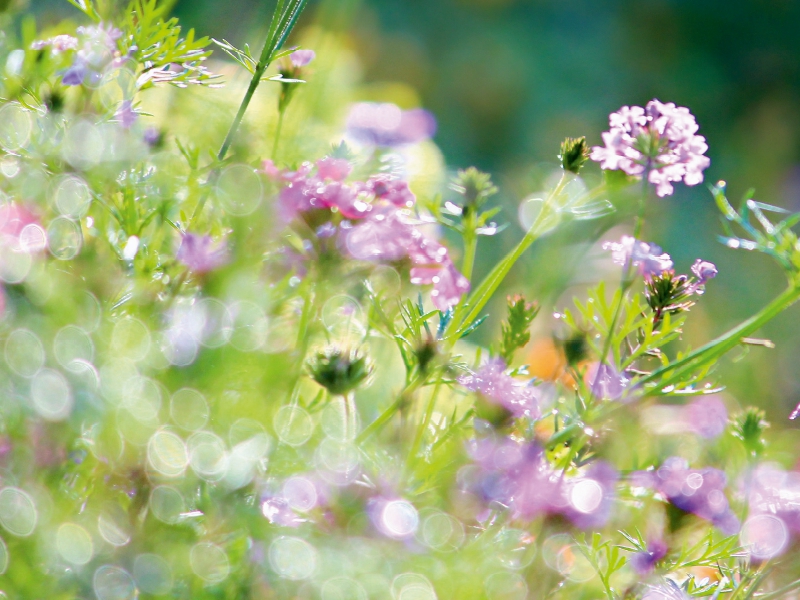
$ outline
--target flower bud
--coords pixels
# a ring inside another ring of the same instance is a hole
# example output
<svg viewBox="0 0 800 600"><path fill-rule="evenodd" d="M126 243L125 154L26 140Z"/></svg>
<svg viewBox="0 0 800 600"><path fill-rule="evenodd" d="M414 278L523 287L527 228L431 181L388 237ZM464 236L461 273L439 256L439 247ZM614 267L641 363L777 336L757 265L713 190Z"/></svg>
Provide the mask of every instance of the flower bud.
<svg viewBox="0 0 800 600"><path fill-rule="evenodd" d="M561 145L561 150L558 157L561 162L562 168L566 171L578 174L582 167L589 158L589 149L586 143L585 137L573 138L567 137Z"/></svg>
<svg viewBox="0 0 800 600"><path fill-rule="evenodd" d="M314 381L325 388L333 395L344 395L356 388L368 378L372 371L372 366L365 355L361 354L358 350L346 350L336 347L329 347L316 353L314 357L308 361L307 365L310 375Z"/></svg>

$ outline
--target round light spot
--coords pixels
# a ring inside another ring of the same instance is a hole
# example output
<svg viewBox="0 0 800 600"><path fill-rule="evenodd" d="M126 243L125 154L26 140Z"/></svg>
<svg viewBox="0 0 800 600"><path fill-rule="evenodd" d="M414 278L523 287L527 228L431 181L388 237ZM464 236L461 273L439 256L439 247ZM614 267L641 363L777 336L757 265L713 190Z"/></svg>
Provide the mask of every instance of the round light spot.
<svg viewBox="0 0 800 600"><path fill-rule="evenodd" d="M61 148L64 159L78 169L87 169L99 163L102 159L106 149L104 137L101 129L87 120L79 120L73 122L66 132Z"/></svg>
<svg viewBox="0 0 800 600"><path fill-rule="evenodd" d="M589 561L577 547L576 545L569 545L562 548L556 557L556 570L572 581L579 582L585 582L590 580L595 577L596 572Z"/></svg>
<svg viewBox="0 0 800 600"><path fill-rule="evenodd" d="M205 298L193 306L193 311L199 314L204 326L202 330L201 341L202 345L209 348L217 348L222 346L228 342L231 336L233 328L233 319L226 305L218 300L213 298Z"/></svg>
<svg viewBox="0 0 800 600"><path fill-rule="evenodd" d="M422 575L414 573L403 573L393 578L391 586L392 596L400 600L436 600L437 596L432 585L428 579Z"/></svg>
<svg viewBox="0 0 800 600"><path fill-rule="evenodd" d="M122 547L129 543L131 537L127 529L127 515L120 506L115 504L110 506L98 516L98 530L102 538L108 543L116 547Z"/></svg>
<svg viewBox="0 0 800 600"><path fill-rule="evenodd" d="M135 362L139 362L145 358L150 350L151 338L149 330L146 325L137 319L129 317L127 317L117 322L114 327L111 340L111 347L117 353Z"/></svg>
<svg viewBox="0 0 800 600"><path fill-rule="evenodd" d="M3 575L6 571L8 566L9 560L9 556L8 549L4 541L0 537L0 575Z"/></svg>
<svg viewBox="0 0 800 600"><path fill-rule="evenodd" d="M162 402L162 398L161 389L158 383L148 378L136 376L127 383L123 400L123 407L129 411L136 419L142 422L157 420Z"/></svg>
<svg viewBox="0 0 800 600"><path fill-rule="evenodd" d="M232 331L229 340L231 345L238 350L244 352L251 352L263 348L266 343L269 332L268 321L262 309L254 303L246 301L239 301L230 306L229 311L233 318Z"/></svg>
<svg viewBox="0 0 800 600"><path fill-rule="evenodd" d="M357 410L354 405L348 406L347 400L341 396L336 396L327 405L322 412L321 419L321 425L323 430L328 437L339 442L345 442L352 441L356 437L360 430L359 415Z"/></svg>
<svg viewBox="0 0 800 600"><path fill-rule="evenodd" d="M192 469L201 478L213 482L221 480L227 472L229 459L224 443L221 438L210 432L198 432L191 436L187 442L189 454L189 461Z"/></svg>
<svg viewBox="0 0 800 600"><path fill-rule="evenodd" d="M326 581L323 585L320 592L322 600L368 600L367 593L363 586L356 581L346 577L335 577Z"/></svg>
<svg viewBox="0 0 800 600"><path fill-rule="evenodd" d="M525 600L528 596L528 587L523 577L517 573L501 572L490 575L485 581L484 586L487 593L487 597L493 600Z"/></svg>
<svg viewBox="0 0 800 600"><path fill-rule="evenodd" d="M20 537L25 537L31 535L36 527L38 515L33 501L27 493L17 488L7 487L0 491L0 524L13 535Z"/></svg>
<svg viewBox="0 0 800 600"><path fill-rule="evenodd" d="M165 560L156 554L141 554L135 558L133 569L133 574L139 589L147 594L160 595L165 595L169 593L172 588L173 580L171 569Z"/></svg>
<svg viewBox="0 0 800 600"><path fill-rule="evenodd" d="M172 432L165 430L159 430L150 437L147 448L148 459L152 467L161 474L170 477L176 477L183 474L188 463L187 449L182 439Z"/></svg>
<svg viewBox="0 0 800 600"><path fill-rule="evenodd" d="M40 225L33 223L29 223L23 227L19 234L18 241L20 251L28 253L35 253L44 249L47 245L47 240L45 231Z"/></svg>
<svg viewBox="0 0 800 600"><path fill-rule="evenodd" d="M273 425L277 436L282 442L291 446L301 446L309 440L313 432L314 426L312 419L305 409L299 406L289 405L280 408L277 412L273 420Z"/></svg>
<svg viewBox="0 0 800 600"><path fill-rule="evenodd" d="M209 543L199 543L194 546L190 553L190 562L193 572L200 578L210 583L215 584L220 582L226 579L230 571L230 567L228 558L224 551L216 545Z"/></svg>
<svg viewBox="0 0 800 600"><path fill-rule="evenodd" d="M527 532L523 530L507 528L502 530L495 535L493 547L496 558L504 567L511 569L521 569L530 565L533 561L536 555L536 548L535 539Z"/></svg>
<svg viewBox="0 0 800 600"><path fill-rule="evenodd" d="M92 201L92 197L91 192L87 184L80 178L72 175L68 175L60 179L56 185L53 192L53 201L59 213L65 216L75 218L80 218L86 214Z"/></svg>
<svg viewBox="0 0 800 600"><path fill-rule="evenodd" d="M93 544L91 537L87 531L79 525L71 523L64 523L59 527L56 537L56 548L63 559L72 564L77 565L83 565L87 563L91 560L94 551Z"/></svg>
<svg viewBox="0 0 800 600"><path fill-rule="evenodd" d="M333 337L343 342L352 341L359 341L364 337L365 329L363 311L359 303L351 297L346 295L339 295L333 297L326 302L322 309L322 319L326 328Z"/></svg>
<svg viewBox="0 0 800 600"><path fill-rule="evenodd" d="M81 229L78 223L67 217L62 216L55 219L50 223L47 229L47 245L50 252L57 260L70 260L79 254L83 243L83 238Z"/></svg>
<svg viewBox="0 0 800 600"><path fill-rule="evenodd" d="M381 528L388 536L400 539L413 535L417 528L419 521L418 514L413 505L406 501L401 500L397 500L386 503L381 513Z"/></svg>
<svg viewBox="0 0 800 600"><path fill-rule="evenodd" d="M53 351L56 359L61 366L66 369L73 372L83 371L83 368L75 364L75 361L84 361L87 363L92 363L94 359L94 345L88 333L81 328L73 325L67 325L58 331L55 336L53 343Z"/></svg>
<svg viewBox="0 0 800 600"><path fill-rule="evenodd" d="M317 551L313 546L304 540L294 537L281 536L275 539L270 546L269 553L270 564L277 575L290 580L302 580L311 577L317 568Z"/></svg>
<svg viewBox="0 0 800 600"><path fill-rule="evenodd" d="M603 490L599 483L592 479L583 479L572 486L570 493L570 503L574 509L583 514L590 514L598 509L603 499Z"/></svg>
<svg viewBox="0 0 800 600"><path fill-rule="evenodd" d="M225 211L229 214L235 216L245 216L254 212L261 203L263 191L260 178L252 167L245 165L231 165L224 169L218 180L216 190L218 200Z"/></svg>
<svg viewBox="0 0 800 600"><path fill-rule="evenodd" d="M741 545L754 557L761 560L774 558L783 552L787 545L789 536L788 530L783 520L773 515L765 514L754 516L748 519L743 526L740 535Z"/></svg>
<svg viewBox="0 0 800 600"><path fill-rule="evenodd" d="M353 444L337 442L327 437L320 443L315 456L321 476L331 483L338 485L345 485L353 482L360 472L360 464L361 456L358 448Z"/></svg>
<svg viewBox="0 0 800 600"><path fill-rule="evenodd" d="M205 426L208 421L209 415L209 407L204 396L199 392L193 389L187 388L183 388L174 393L170 401L170 415L173 421L181 428L188 431L195 431L200 429Z"/></svg>
<svg viewBox="0 0 800 600"><path fill-rule="evenodd" d="M0 245L0 278L4 282L10 284L19 284L27 278L30 272L33 260L31 254L24 252L15 252L11 246L7 245Z"/></svg>
<svg viewBox="0 0 800 600"><path fill-rule="evenodd" d="M42 369L31 379L31 401L37 413L45 419L51 421L58 421L66 419L70 415L73 405L73 397L67 380L57 371L50 369Z"/></svg>
<svg viewBox="0 0 800 600"><path fill-rule="evenodd" d="M318 494L314 483L305 477L296 476L290 478L285 481L282 489L282 496L293 510L301 512L306 512L316 507Z"/></svg>
<svg viewBox="0 0 800 600"><path fill-rule="evenodd" d="M94 575L93 582L94 590L98 600L135 600L138 594L135 582L129 573L122 568L110 565L105 565L97 569Z"/></svg>
<svg viewBox="0 0 800 600"><path fill-rule="evenodd" d="M426 517L423 522L422 529L422 538L425 544L433 549L440 551L451 551L456 549L462 545L465 538L465 534L463 526L456 518L444 513L437 512Z"/></svg>
<svg viewBox="0 0 800 600"><path fill-rule="evenodd" d="M186 509L183 497L177 490L169 486L158 486L152 490L149 501L149 507L155 517L161 521L171 525L178 522L182 513L184 513Z"/></svg>
<svg viewBox="0 0 800 600"><path fill-rule="evenodd" d="M9 102L0 108L0 144L6 151L13 152L27 145L30 139L33 125L31 113L20 104L16 102Z"/></svg>
<svg viewBox="0 0 800 600"><path fill-rule="evenodd" d="M44 347L36 334L25 329L17 329L8 336L5 346L5 358L9 368L18 375L28 378L32 377L44 366L45 356Z"/></svg>

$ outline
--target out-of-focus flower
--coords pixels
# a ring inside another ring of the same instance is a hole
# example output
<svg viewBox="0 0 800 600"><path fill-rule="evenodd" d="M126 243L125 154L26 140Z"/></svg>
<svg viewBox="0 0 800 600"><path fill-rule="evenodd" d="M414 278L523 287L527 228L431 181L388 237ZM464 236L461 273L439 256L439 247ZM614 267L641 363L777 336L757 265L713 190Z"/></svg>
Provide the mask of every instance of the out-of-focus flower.
<svg viewBox="0 0 800 600"><path fill-rule="evenodd" d="M661 585L653 586L648 586L647 590L641 600L687 600L689 598L685 592L673 582L669 580L667 582Z"/></svg>
<svg viewBox="0 0 800 600"><path fill-rule="evenodd" d="M127 57L122 57L117 47L117 41L122 35L121 31L110 25L99 24L76 29L79 36L79 45L72 64L62 75L62 82L66 85L71 86L80 85L85 83L94 84L98 83L109 66L114 67L121 66Z"/></svg>
<svg viewBox="0 0 800 600"><path fill-rule="evenodd" d="M325 179L330 179L339 182L344 181L349 175L352 169L350 163L345 159L330 157L326 157L317 161L317 171L320 178Z"/></svg>
<svg viewBox="0 0 800 600"><path fill-rule="evenodd" d="M715 277L718 273L717 267L712 263L701 259L697 259L691 268L692 273L697 277L698 284L703 285L709 280Z"/></svg>
<svg viewBox="0 0 800 600"><path fill-rule="evenodd" d="M684 512L691 513L711 522L727 535L735 534L739 529L739 521L731 509L725 495L726 477L722 471L712 468L698 470L689 468L685 460L678 457L671 457L664 462L662 466L655 471L636 472L632 477L633 485L641 487L649 487L657 491L676 507Z"/></svg>
<svg viewBox="0 0 800 600"><path fill-rule="evenodd" d="M728 414L725 405L720 398L713 396L696 399L683 409L683 415L687 428L701 437L710 439L718 437L725 431L728 423Z"/></svg>
<svg viewBox="0 0 800 600"><path fill-rule="evenodd" d="M623 236L620 242L607 242L603 244L603 249L612 251L612 260L617 264L627 268L632 264L643 277L649 277L663 272L672 268L673 263L669 255L662 250L658 245L637 240L630 236Z"/></svg>
<svg viewBox="0 0 800 600"><path fill-rule="evenodd" d="M120 123L122 127L128 129L132 127L138 118L138 113L133 108L132 100L124 100L115 113L115 119Z"/></svg>
<svg viewBox="0 0 800 600"><path fill-rule="evenodd" d="M77 50L79 43L78 39L69 35L62 34L46 40L40 40L34 41L31 45L31 49L36 50L42 50L45 48L50 47L55 55L71 50Z"/></svg>
<svg viewBox="0 0 800 600"><path fill-rule="evenodd" d="M623 396L628 382L627 378L619 373L614 366L608 364L594 363L587 370L585 379L593 395L597 398L613 400L618 400Z"/></svg>
<svg viewBox="0 0 800 600"><path fill-rule="evenodd" d="M749 506L749 515L769 514L778 517L794 534L800 534L800 474L796 471L786 471L777 465L773 464L761 464L747 477L746 496Z"/></svg>
<svg viewBox="0 0 800 600"><path fill-rule="evenodd" d="M468 449L480 471L464 483L487 501L498 503L509 508L515 517L532 519L543 514L557 514L567 517L579 528L593 528L601 526L609 519L615 493L615 487L618 476L616 470L608 464L600 462L594 464L582 474L566 478L563 473L552 468L548 462L542 449L534 444L521 444L508 438L497 440L490 437L473 441Z"/></svg>
<svg viewBox="0 0 800 600"><path fill-rule="evenodd" d="M365 144L390 147L418 143L432 137L436 130L436 121L431 113L423 109L416 109L404 111L394 104L388 103L357 103L351 109L346 123L348 134L354 139Z"/></svg>
<svg viewBox="0 0 800 600"><path fill-rule="evenodd" d="M397 207L406 208L412 208L416 202L416 197L410 189L407 182L387 175L377 175L372 177L366 182L365 187L370 191L378 198L386 201Z"/></svg>
<svg viewBox="0 0 800 600"><path fill-rule="evenodd" d="M210 236L190 233L184 233L181 238L181 242L176 255L177 260L196 273L205 273L213 270L227 263L229 259L228 249L224 241L215 244Z"/></svg>
<svg viewBox="0 0 800 600"><path fill-rule="evenodd" d="M593 147L591 156L592 160L599 161L603 169L622 170L629 175L636 176L646 175L649 182L656 186L656 192L659 197L671 195L674 191L672 183L682 181L687 185L695 185L703 181L703 170L709 166L710 160L704 155L708 148L704 137L696 134L698 126L693 115L684 107L678 107L673 103L663 103L654 99L643 108L636 106L625 106L609 116L610 131L602 133L604 146Z"/></svg>
<svg viewBox="0 0 800 600"><path fill-rule="evenodd" d="M290 55L290 59L293 66L297 68L303 67L309 64L316 57L316 53L312 50L308 49L302 49L294 51Z"/></svg>
<svg viewBox="0 0 800 600"><path fill-rule="evenodd" d="M517 417L525 416L538 419L541 415L536 389L512 377L505 372L506 366L505 362L499 358L488 360L476 373L460 377L458 382L468 389L479 393L488 400L503 407Z"/></svg>
<svg viewBox="0 0 800 600"><path fill-rule="evenodd" d="M470 289L470 284L467 278L456 269L452 262L449 261L433 278L433 289L431 292L431 298L434 305L438 310L444 312L457 304L461 299Z"/></svg>
<svg viewBox="0 0 800 600"><path fill-rule="evenodd" d="M633 554L629 559L628 564L640 575L646 575L652 572L657 563L666 556L668 548L664 541L657 539L648 541L646 550Z"/></svg>

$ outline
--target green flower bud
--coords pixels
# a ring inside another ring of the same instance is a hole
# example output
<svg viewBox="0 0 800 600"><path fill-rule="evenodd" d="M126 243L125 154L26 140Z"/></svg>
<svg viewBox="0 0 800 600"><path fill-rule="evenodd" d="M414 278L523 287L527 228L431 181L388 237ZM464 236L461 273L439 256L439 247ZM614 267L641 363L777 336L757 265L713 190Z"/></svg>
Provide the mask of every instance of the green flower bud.
<svg viewBox="0 0 800 600"><path fill-rule="evenodd" d="M589 149L585 137L573 138L568 137L562 142L560 154L558 156L564 170L577 174L589 158Z"/></svg>
<svg viewBox="0 0 800 600"><path fill-rule="evenodd" d="M316 353L314 357L307 362L309 373L313 380L325 388L333 395L345 395L356 388L368 378L372 371L372 366L365 355L361 354L358 350L346 350L336 347L330 347Z"/></svg>

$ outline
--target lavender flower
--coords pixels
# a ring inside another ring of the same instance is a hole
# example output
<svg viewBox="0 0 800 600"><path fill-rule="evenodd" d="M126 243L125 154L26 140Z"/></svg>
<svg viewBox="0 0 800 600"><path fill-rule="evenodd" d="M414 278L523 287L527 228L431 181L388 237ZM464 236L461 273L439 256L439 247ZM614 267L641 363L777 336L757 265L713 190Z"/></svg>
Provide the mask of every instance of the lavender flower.
<svg viewBox="0 0 800 600"><path fill-rule="evenodd" d="M655 472L649 471L635 473L633 477L634 485L653 488L660 493L676 507L684 512L691 513L711 522L729 536L739 530L739 521L731 509L725 495L726 477L722 471L712 468L706 468L701 470L689 469L687 462L679 457L671 457Z"/></svg>
<svg viewBox="0 0 800 600"><path fill-rule="evenodd" d="M53 54L59 54L71 50L77 50L79 43L78 39L69 35L62 34L46 40L40 40L34 41L31 45L31 49L36 50L42 50L48 47L52 49Z"/></svg>
<svg viewBox="0 0 800 600"><path fill-rule="evenodd" d="M713 396L697 399L686 406L683 410L683 417L688 429L703 438L710 439L719 437L726 429L728 422L727 408L720 398Z"/></svg>
<svg viewBox="0 0 800 600"><path fill-rule="evenodd" d="M183 233L181 243L176 255L177 260L196 273L205 273L215 269L227 263L229 258L225 242L214 244L210 236L203 236L191 233Z"/></svg>
<svg viewBox="0 0 800 600"><path fill-rule="evenodd" d="M697 259L691 268L692 273L697 277L698 283L699 285L703 285L716 276L718 273L717 267L712 263L701 259Z"/></svg>
<svg viewBox="0 0 800 600"><path fill-rule="evenodd" d="M619 373L614 366L608 364L594 363L587 369L586 379L592 393L596 398L614 400L620 399L624 393L628 382L627 378Z"/></svg>
<svg viewBox="0 0 800 600"><path fill-rule="evenodd" d="M124 129L130 129L136 121L138 117L138 113L133 108L132 101L125 99L115 113L115 118L121 125Z"/></svg>
<svg viewBox="0 0 800 600"><path fill-rule="evenodd" d="M669 196L674 192L672 183L682 181L687 185L695 185L703 181L703 171L711 162L704 154L708 148L704 137L696 134L699 125L686 107L678 107L673 103L663 103L654 99L643 108L636 106L624 106L609 117L610 130L602 134L604 146L593 147L591 159L600 162L603 169L615 170L619 169L632 176L647 175L648 181L656 186L656 192L659 197Z"/></svg>
<svg viewBox="0 0 800 600"><path fill-rule="evenodd" d="M468 389L479 393L488 400L503 407L517 417L525 416L536 419L541 416L537 394L535 389L506 374L506 365L502 358L495 358L486 363L475 373L458 378L459 383Z"/></svg>
<svg viewBox="0 0 800 600"><path fill-rule="evenodd" d="M74 86L86 83L93 84L98 83L109 66L121 66L120 62L122 58L117 48L117 40L122 36L122 32L112 26L105 26L101 24L85 27L79 27L77 31L80 37L80 46L76 53L72 65L62 74L62 81L65 85Z"/></svg>
<svg viewBox="0 0 800 600"><path fill-rule="evenodd" d="M614 263L623 266L626 270L630 264L636 268L639 274L646 278L659 274L672 268L673 263L669 255L665 253L658 245L637 240L630 236L623 236L620 242L607 242L603 244L603 249L612 251L612 259Z"/></svg>
<svg viewBox="0 0 800 600"><path fill-rule="evenodd" d="M666 556L668 549L666 543L661 540L650 540L645 550L636 553L631 556L628 563L639 575L646 575L652 572L657 563Z"/></svg>
<svg viewBox="0 0 800 600"><path fill-rule="evenodd" d="M295 68L299 68L303 67L307 65L316 57L316 53L312 50L308 49L303 49L294 51L290 55L290 59L292 64Z"/></svg>
<svg viewBox="0 0 800 600"><path fill-rule="evenodd" d="M746 480L746 497L749 507L749 515L773 515L780 519L788 529L796 534L800 534L800 474L796 471L786 471L777 465L771 464L762 464L757 467Z"/></svg>
<svg viewBox="0 0 800 600"><path fill-rule="evenodd" d="M346 124L349 135L356 140L365 144L391 147L417 143L421 142L433 136L436 130L436 121L431 113L423 109L416 109L404 111L394 104L358 103L351 108Z"/></svg>

